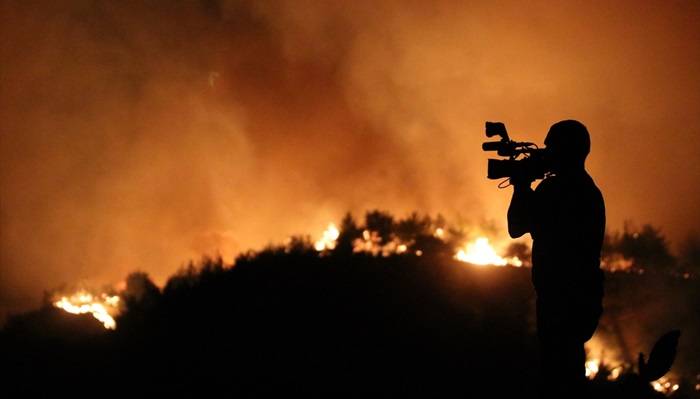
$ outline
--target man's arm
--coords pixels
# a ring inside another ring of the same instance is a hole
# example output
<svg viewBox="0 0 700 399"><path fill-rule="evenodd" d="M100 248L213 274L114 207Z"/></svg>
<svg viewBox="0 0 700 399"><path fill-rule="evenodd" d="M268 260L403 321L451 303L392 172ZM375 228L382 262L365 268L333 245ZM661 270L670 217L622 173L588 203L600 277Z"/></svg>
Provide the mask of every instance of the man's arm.
<svg viewBox="0 0 700 399"><path fill-rule="evenodd" d="M527 233L532 231L532 224L534 208L534 192L530 186L531 182L513 182L514 191L507 214L509 235L513 238L517 238Z"/></svg>

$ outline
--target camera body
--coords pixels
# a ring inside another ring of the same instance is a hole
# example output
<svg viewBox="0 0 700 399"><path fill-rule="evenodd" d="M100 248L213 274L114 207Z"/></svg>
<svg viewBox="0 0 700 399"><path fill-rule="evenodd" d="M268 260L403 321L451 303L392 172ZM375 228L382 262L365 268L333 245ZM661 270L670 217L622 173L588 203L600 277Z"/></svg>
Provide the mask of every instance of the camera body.
<svg viewBox="0 0 700 399"><path fill-rule="evenodd" d="M530 180L543 179L547 173L551 172L545 149L539 149L534 143L526 142L517 142L510 139L504 124L500 122L486 122L485 126L487 137L499 136L502 140L491 142L486 142L482 144L483 151L495 151L499 156L508 157L508 159L488 159L488 168L487 177L491 179L512 178L524 180Z"/></svg>

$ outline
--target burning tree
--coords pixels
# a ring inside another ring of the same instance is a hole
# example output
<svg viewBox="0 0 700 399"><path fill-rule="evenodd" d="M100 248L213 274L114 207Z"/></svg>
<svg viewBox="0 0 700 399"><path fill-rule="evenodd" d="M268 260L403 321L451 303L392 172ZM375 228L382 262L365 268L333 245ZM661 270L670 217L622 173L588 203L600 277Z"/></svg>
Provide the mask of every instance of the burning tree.
<svg viewBox="0 0 700 399"><path fill-rule="evenodd" d="M349 212L342 220L340 230L331 222L313 246L320 253L333 253L341 255L356 253L366 253L376 256L384 256L407 254L418 256L436 256L453 257L460 261L477 265L504 266L509 265L518 267L523 265L522 259L529 258L529 246L523 243L511 244L508 251L513 253L504 259L490 243L488 238L480 235L475 236L472 241L466 242L464 228L451 228L440 214L435 219L427 215L422 216L415 212L404 218L397 218L385 211L374 210L366 213L363 224L359 225ZM292 250L289 243L286 250Z"/></svg>

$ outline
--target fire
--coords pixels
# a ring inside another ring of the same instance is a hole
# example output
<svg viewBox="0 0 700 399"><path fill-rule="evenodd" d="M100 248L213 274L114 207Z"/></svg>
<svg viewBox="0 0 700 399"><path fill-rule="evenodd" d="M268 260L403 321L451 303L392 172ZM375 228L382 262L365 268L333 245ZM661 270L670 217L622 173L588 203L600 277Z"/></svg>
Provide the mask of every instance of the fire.
<svg viewBox="0 0 700 399"><path fill-rule="evenodd" d="M54 306L72 314L85 314L90 313L96 319L101 322L106 329L116 329L116 323L114 318L119 312L120 297L117 295L112 295L102 294L98 296L92 294L84 290L81 290L69 296L63 296L58 300L53 303Z"/></svg>
<svg viewBox="0 0 700 399"><path fill-rule="evenodd" d="M622 365L620 365L611 368L605 363L601 360L596 358L594 359L590 359L585 362L585 374L588 379L593 379L601 372L601 368L604 368L607 372L607 380L613 381L617 380L625 369Z"/></svg>
<svg viewBox="0 0 700 399"><path fill-rule="evenodd" d="M445 232L443 228L438 227L438 228L435 229L435 234L434 232L435 237L440 238L438 239L443 239L445 235Z"/></svg>
<svg viewBox="0 0 700 399"><path fill-rule="evenodd" d="M665 394L669 394L679 389L679 385L677 383L673 383L666 377L661 377L660 379L652 382L652 387L658 392Z"/></svg>
<svg viewBox="0 0 700 399"><path fill-rule="evenodd" d="M522 262L518 257L506 258L499 256L489 242L488 238L484 237L478 237L475 241L468 243L455 254L455 259L464 262L482 266L490 265L493 266L504 266L509 265L517 267L522 266Z"/></svg>
<svg viewBox="0 0 700 399"><path fill-rule="evenodd" d="M360 237L353 240L352 244L354 253L367 253L373 256L381 256L385 257L397 254L409 254L409 248L414 256L423 256L423 250L419 248L414 248L415 240L403 241L393 235L387 240L383 241L378 232L365 229ZM507 266L520 267L524 264L517 256L509 257L501 257L491 245L487 237L478 237L477 239L457 249L454 258L460 261L481 266ZM314 249L319 252L330 251L336 248L340 232L334 223L329 223L326 229L314 244ZM434 229L433 236L446 243L446 230L440 226Z"/></svg>
<svg viewBox="0 0 700 399"><path fill-rule="evenodd" d="M617 380L624 371L630 367L620 357L619 351L615 348L604 342L599 335L594 335L585 345L587 355L587 359L585 363L585 374L587 378L594 379L600 373L606 376L606 379L612 381Z"/></svg>
<svg viewBox="0 0 700 399"><path fill-rule="evenodd" d="M314 247L317 251L321 252L325 250L333 250L336 245L336 241L339 237L340 233L337 227L331 222L323 233L321 238L315 242Z"/></svg>
<svg viewBox="0 0 700 399"><path fill-rule="evenodd" d="M614 349L612 355L609 347L605 347L598 336L594 336L586 345L587 352L596 354L585 362L585 374L587 378L594 379L599 373L605 373L606 379L610 381L616 381L622 374L631 370L629 363L624 363L619 357L614 355ZM651 385L654 390L668 396L678 390L680 386L677 378L672 375L670 376L664 376L655 381L651 382ZM614 364L618 364L615 366L610 366Z"/></svg>
<svg viewBox="0 0 700 399"><path fill-rule="evenodd" d="M600 369L600 360L598 359L592 359L585 362L585 373L586 377L591 379L595 377L599 371Z"/></svg>
<svg viewBox="0 0 700 399"><path fill-rule="evenodd" d="M358 253L367 253L376 256L388 257L394 254L405 254L414 242L402 242L397 238L395 237L383 245L382 240L378 233L379 232L368 230L367 229L362 231L362 238L356 238L353 242L353 252ZM416 256L422 256L422 251L416 249Z"/></svg>

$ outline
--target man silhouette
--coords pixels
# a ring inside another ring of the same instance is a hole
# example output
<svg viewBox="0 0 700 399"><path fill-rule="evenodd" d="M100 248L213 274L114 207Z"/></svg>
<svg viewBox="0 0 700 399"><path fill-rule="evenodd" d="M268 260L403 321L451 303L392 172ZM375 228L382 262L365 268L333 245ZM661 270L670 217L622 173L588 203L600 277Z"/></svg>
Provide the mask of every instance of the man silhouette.
<svg viewBox="0 0 700 399"><path fill-rule="evenodd" d="M564 120L551 126L545 140L545 159L552 173L539 184L534 191L530 187L532 179L528 177L511 177L514 191L508 211L508 226L510 237L517 238L528 232L533 239L532 256L532 279L537 296L537 331L541 349L542 379L548 381L541 388L544 397L584 397L586 388L584 343L593 335L602 312L603 276L600 266L600 256L605 228L605 213L603 196L585 169L585 160L590 150L590 136L585 126L576 120Z"/></svg>

